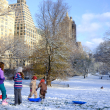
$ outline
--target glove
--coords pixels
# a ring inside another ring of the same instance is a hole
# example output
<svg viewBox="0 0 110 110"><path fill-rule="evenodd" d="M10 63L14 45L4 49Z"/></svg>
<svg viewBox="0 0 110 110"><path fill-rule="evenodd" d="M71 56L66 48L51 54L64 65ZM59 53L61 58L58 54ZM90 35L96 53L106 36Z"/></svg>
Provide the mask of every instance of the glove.
<svg viewBox="0 0 110 110"><path fill-rule="evenodd" d="M36 92L38 89L39 88L36 88Z"/></svg>

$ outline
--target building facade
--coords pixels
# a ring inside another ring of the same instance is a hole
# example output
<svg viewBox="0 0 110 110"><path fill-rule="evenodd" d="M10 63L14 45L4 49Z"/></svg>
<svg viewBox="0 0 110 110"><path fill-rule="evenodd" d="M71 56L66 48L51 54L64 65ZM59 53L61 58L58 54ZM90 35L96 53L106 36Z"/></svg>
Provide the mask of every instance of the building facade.
<svg viewBox="0 0 110 110"><path fill-rule="evenodd" d="M2 41L6 41L5 40L9 41L10 39L13 40L14 38L14 31L15 17L15 12L12 10L11 9L9 6L7 1L6 0L2 0L1 3L2 8L1 6L0 9L1 7L0 12L0 39L2 39Z"/></svg>
<svg viewBox="0 0 110 110"><path fill-rule="evenodd" d="M10 4L10 7L15 10L15 23L14 32L15 38L22 38L24 43L28 45L31 50L35 49L34 48L34 45L38 45L38 43L41 38L41 35L37 32L40 31L36 28L31 15L29 8L26 4L26 0L17 0L17 3L13 4Z"/></svg>
<svg viewBox="0 0 110 110"><path fill-rule="evenodd" d="M76 25L74 20L72 20L72 17L69 17L67 12L66 15L60 25L61 29L62 36L73 41L75 45L77 50L81 52L83 52L83 48L81 42L77 42L76 35Z"/></svg>

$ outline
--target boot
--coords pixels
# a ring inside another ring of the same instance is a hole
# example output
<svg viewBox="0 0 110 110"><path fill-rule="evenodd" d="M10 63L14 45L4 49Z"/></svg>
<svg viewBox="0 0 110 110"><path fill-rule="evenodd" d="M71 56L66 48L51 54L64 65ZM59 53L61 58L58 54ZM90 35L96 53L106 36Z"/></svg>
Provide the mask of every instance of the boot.
<svg viewBox="0 0 110 110"><path fill-rule="evenodd" d="M5 98L2 102L2 105L8 105L8 101L7 103Z"/></svg>

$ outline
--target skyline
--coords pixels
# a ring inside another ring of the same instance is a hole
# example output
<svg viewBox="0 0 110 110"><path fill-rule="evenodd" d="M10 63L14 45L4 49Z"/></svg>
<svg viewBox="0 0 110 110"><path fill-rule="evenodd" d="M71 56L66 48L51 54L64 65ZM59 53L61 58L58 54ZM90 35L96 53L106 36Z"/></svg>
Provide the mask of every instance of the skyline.
<svg viewBox="0 0 110 110"><path fill-rule="evenodd" d="M110 1L108 0L101 0L101 3L100 0L77 0L79 1L73 0L74 1L68 0L63 0L65 4L66 2L70 8L68 11L69 18L70 17L72 17L76 24L76 35L77 41L83 43L81 44L88 47L93 51L99 44L99 43L103 42L103 38L106 31L109 30L110 24ZM43 0L35 0L29 1L31 0L26 0L26 4L29 6L29 9L31 13L33 20L36 26L37 26L35 15L37 12L38 14L38 7L39 3ZM7 0L9 4L13 4L17 2L17 0ZM57 0L52 0L55 1Z"/></svg>

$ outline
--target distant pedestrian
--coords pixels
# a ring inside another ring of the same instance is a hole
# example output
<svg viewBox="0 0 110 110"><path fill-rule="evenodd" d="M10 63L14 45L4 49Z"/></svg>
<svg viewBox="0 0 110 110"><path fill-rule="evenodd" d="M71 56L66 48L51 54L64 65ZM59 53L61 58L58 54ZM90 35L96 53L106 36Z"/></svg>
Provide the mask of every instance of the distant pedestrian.
<svg viewBox="0 0 110 110"><path fill-rule="evenodd" d="M41 99L45 99L45 95L47 92L47 85L45 84L45 80L43 79L41 79L40 84L39 82L38 89L40 86L40 92L39 96Z"/></svg>
<svg viewBox="0 0 110 110"><path fill-rule="evenodd" d="M33 75L32 80L30 83L30 93L28 97L29 98L31 98L34 93L34 98L37 98L36 86L37 88L36 83L37 78L38 77L34 76Z"/></svg>
<svg viewBox="0 0 110 110"><path fill-rule="evenodd" d="M103 89L103 86L100 88Z"/></svg>
<svg viewBox="0 0 110 110"><path fill-rule="evenodd" d="M21 92L22 88L22 79L24 79L24 74L22 72L22 67L18 67L16 73L14 77L14 94L15 98L14 96L15 100L15 105L19 104L19 106L22 102Z"/></svg>
<svg viewBox="0 0 110 110"><path fill-rule="evenodd" d="M6 100L6 90L4 84L5 77L4 76L4 63L2 62L0 62L0 89L2 93L2 105L7 105L8 103Z"/></svg>

